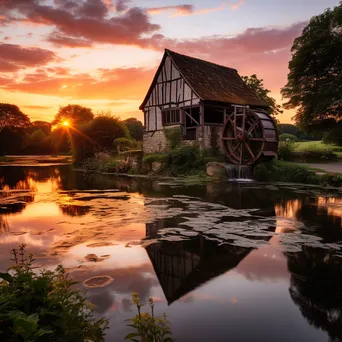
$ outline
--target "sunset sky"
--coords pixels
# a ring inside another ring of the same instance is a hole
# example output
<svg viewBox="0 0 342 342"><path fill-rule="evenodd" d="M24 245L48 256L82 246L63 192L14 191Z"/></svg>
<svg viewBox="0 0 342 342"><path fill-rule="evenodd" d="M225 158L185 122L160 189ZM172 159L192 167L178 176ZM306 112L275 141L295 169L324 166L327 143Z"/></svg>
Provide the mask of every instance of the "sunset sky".
<svg viewBox="0 0 342 342"><path fill-rule="evenodd" d="M0 102L17 104L33 120L52 120L59 107L69 104L80 104L90 107L95 111L109 110L123 119L134 116L142 119L139 107L150 84L165 48L235 68L243 75L257 74L271 91L273 96L281 103L280 89L286 82L290 49L294 38L298 36L309 19L314 15L322 13L325 8L336 6L339 0L227 0L192 0L186 1L162 0L0 0ZM288 111L279 117L281 122L289 122L294 113Z"/></svg>

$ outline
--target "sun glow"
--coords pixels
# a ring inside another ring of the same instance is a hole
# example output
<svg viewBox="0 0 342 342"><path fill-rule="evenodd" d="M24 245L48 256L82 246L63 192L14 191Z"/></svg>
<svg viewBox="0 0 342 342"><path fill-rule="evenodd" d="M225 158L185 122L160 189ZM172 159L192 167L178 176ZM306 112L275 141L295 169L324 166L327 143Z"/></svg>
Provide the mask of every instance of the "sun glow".
<svg viewBox="0 0 342 342"><path fill-rule="evenodd" d="M65 120L67 121L63 121L62 125L66 127L69 127L70 125L69 121Z"/></svg>

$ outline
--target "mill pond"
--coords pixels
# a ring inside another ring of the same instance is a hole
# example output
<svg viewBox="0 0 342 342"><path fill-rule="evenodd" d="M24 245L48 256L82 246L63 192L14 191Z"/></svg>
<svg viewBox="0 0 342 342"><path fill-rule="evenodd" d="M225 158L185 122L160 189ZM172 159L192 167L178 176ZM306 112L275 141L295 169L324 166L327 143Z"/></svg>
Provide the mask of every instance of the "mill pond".
<svg viewBox="0 0 342 342"><path fill-rule="evenodd" d="M145 304L150 296L155 300L157 314L166 313L177 341L336 341L342 340L342 252L342 194L336 190L301 186L248 183L212 183L194 186L176 182L88 174L73 171L69 165L49 166L0 166L1 197L0 202L0 273L10 266L9 251L24 242L34 254L37 269L52 269L62 263L82 289L86 289L89 300L95 304L97 314L110 319L107 341L121 341L128 332L125 321L136 313L131 301L131 292L137 292ZM94 277L104 277L109 280L105 286L88 287L88 280Z"/></svg>

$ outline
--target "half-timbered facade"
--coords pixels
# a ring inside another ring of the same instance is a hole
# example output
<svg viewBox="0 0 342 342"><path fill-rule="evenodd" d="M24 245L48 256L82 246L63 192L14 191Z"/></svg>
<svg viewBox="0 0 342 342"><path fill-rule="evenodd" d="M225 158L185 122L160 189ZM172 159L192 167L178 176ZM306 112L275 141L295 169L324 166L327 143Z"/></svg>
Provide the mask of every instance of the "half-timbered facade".
<svg viewBox="0 0 342 342"><path fill-rule="evenodd" d="M242 108L261 108L266 109L267 105L254 94L246 85L238 74L237 70L173 52L169 50L165 50L164 56L140 109L144 112L144 124L145 128L144 139L144 152L148 153L165 151L168 145L163 130L174 127L180 127L184 141L199 141L202 148L217 148L222 149L220 137L226 117Z"/></svg>

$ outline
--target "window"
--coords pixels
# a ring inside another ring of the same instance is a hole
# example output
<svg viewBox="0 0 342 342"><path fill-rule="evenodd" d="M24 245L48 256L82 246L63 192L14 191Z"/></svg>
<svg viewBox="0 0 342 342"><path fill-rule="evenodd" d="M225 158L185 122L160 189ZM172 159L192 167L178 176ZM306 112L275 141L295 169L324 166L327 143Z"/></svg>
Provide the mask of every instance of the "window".
<svg viewBox="0 0 342 342"><path fill-rule="evenodd" d="M224 120L224 112L223 108L219 108L211 106L205 106L204 111L204 123L207 124L223 124Z"/></svg>
<svg viewBox="0 0 342 342"><path fill-rule="evenodd" d="M178 109L167 109L169 110L164 110L162 113L162 117L163 125L167 125L178 124L180 123L180 110Z"/></svg>

